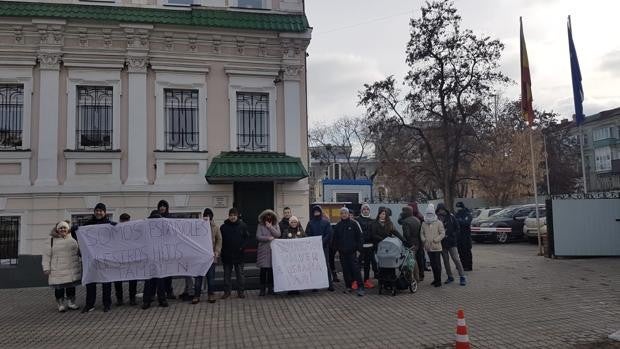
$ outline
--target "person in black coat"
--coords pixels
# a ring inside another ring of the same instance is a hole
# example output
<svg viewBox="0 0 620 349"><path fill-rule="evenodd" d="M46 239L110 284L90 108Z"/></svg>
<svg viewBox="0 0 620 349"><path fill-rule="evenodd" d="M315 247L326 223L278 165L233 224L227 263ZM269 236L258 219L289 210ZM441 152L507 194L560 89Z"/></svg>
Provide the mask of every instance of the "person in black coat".
<svg viewBox="0 0 620 349"><path fill-rule="evenodd" d="M445 229L445 236L442 242L442 256L444 264L448 277L445 283L450 283L454 281L454 279L450 265L450 258L453 261L458 271L460 278L460 284L465 287L466 281L464 271L458 254L457 245L457 241L460 230L458 221L454 215L449 211L443 203L437 204L436 213L443 224Z"/></svg>
<svg viewBox="0 0 620 349"><path fill-rule="evenodd" d="M152 211L149 218L169 218L170 215L169 210L169 203L165 200L160 200L157 205L157 209ZM173 288L172 283L173 277L163 277L164 287L167 299L172 299L170 300L176 299Z"/></svg>
<svg viewBox="0 0 620 349"><path fill-rule="evenodd" d="M329 220L324 217L322 209L320 205L314 205L312 208L312 216L306 226L306 236L310 237L315 236L321 236L322 238L324 254L326 259L326 264L328 268L327 272L328 276L329 291L334 291L332 274L329 269L329 256L332 241L333 231Z"/></svg>
<svg viewBox="0 0 620 349"><path fill-rule="evenodd" d="M230 297L232 288L232 270L235 269L236 279L238 286L237 290L239 298L245 298L244 291L245 284L244 265L244 249L249 239L249 234L247 226L239 217L239 211L235 208L229 209L229 217L220 228L222 239L221 259L224 270L224 278L225 288L221 300Z"/></svg>
<svg viewBox="0 0 620 349"><path fill-rule="evenodd" d="M341 221L334 226L333 241L333 246L339 253L341 265L343 270L343 275L347 290L350 292L354 280L358 286L357 292L358 296L364 296L365 292L364 284L362 280L360 269L357 263L357 254L362 252L363 248L363 241L362 232L358 223L351 219L348 208L344 207L340 209Z"/></svg>
<svg viewBox="0 0 620 349"><path fill-rule="evenodd" d="M102 224L107 224L116 225L117 223L110 220L107 216L105 203L99 203L95 206L93 215L83 226ZM84 308L82 309L82 313L86 313L94 310L94 306L96 301L96 294L97 292L96 283L86 284L86 299ZM103 311L108 312L111 308L111 283L102 283L102 295ZM75 233L79 228L74 226L73 233L77 236Z"/></svg>
<svg viewBox="0 0 620 349"><path fill-rule="evenodd" d="M360 215L357 219L362 231L363 239L363 251L360 257L359 265L363 266L364 278L364 284L365 288L373 288L374 285L370 279L370 272L371 266L374 273L375 277L378 275L378 271L376 259L374 257L376 251L376 247L372 235L372 226L374 221L370 216L370 206L365 202L361 207Z"/></svg>
<svg viewBox="0 0 620 349"><path fill-rule="evenodd" d="M288 232L289 225L289 221L292 216L292 211L289 207L285 207L283 210L283 217L278 224L281 234L280 238L285 239Z"/></svg>
<svg viewBox="0 0 620 349"><path fill-rule="evenodd" d="M457 211L455 215L460 227L460 233L457 239L457 246L461 262L465 271L472 271L473 265L471 230L472 215L470 210L465 206L463 202L459 202L455 205Z"/></svg>

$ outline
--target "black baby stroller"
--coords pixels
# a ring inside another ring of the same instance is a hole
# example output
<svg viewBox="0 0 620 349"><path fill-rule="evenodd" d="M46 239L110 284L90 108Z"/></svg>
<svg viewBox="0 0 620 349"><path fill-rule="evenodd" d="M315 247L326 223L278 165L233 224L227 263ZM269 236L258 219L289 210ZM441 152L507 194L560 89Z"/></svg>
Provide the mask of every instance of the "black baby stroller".
<svg viewBox="0 0 620 349"><path fill-rule="evenodd" d="M394 297L398 290L404 290L409 289L412 294L417 291L417 283L414 277L415 258L411 249L405 247L400 239L393 237L387 237L378 244L376 256L379 270L378 283L378 291L380 295L384 290L391 291Z"/></svg>

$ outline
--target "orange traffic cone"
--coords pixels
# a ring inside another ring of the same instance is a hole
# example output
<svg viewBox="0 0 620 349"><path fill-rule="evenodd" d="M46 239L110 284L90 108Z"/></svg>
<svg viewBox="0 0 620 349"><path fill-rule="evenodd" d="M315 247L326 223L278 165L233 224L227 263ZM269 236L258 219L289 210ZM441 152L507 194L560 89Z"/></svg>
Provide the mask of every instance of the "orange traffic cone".
<svg viewBox="0 0 620 349"><path fill-rule="evenodd" d="M464 313L463 309L459 309L457 313L457 321L456 340L456 344L455 349L470 349L470 344L468 336L467 325L464 317Z"/></svg>

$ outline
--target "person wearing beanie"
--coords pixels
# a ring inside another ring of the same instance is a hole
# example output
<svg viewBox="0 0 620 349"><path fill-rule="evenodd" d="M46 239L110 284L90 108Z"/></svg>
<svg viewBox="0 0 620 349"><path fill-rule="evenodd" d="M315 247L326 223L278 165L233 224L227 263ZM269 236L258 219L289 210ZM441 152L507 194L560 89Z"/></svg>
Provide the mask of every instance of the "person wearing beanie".
<svg viewBox="0 0 620 349"><path fill-rule="evenodd" d="M445 230L445 236L442 242L442 256L447 276L446 284L453 282L454 279L450 265L450 258L453 261L458 271L460 278L460 286L466 286L466 280L463 268L458 254L457 243L457 238L460 230L458 222L456 218L447 208L443 203L437 204L436 213L439 219L443 223Z"/></svg>
<svg viewBox="0 0 620 349"><path fill-rule="evenodd" d="M417 281L422 281L424 278L424 270L421 268L423 261L420 261L419 254L423 256L424 252L422 248L420 235L421 223L419 219L414 216L413 210L410 206L402 207L402 211L399 218L398 223L402 226L403 234L408 245L412 247L415 254L416 261L414 269L414 275Z"/></svg>
<svg viewBox="0 0 620 349"><path fill-rule="evenodd" d="M71 236L69 224L64 221L60 221L55 225L50 234L51 238L48 246L45 246L42 257L42 266L44 274L48 277L48 284L54 289L59 313L68 310L75 310L79 308L75 303L76 286L81 283L81 276L82 272L79 254L79 249L77 241Z"/></svg>
<svg viewBox="0 0 620 349"><path fill-rule="evenodd" d="M292 216L292 211L290 207L286 207L283 209L283 213L282 218L279 223L278 223L281 234L280 238L285 239L287 238L288 233L287 231L289 227L289 221Z"/></svg>
<svg viewBox="0 0 620 349"><path fill-rule="evenodd" d="M118 223L112 221L108 218L106 210L107 210L106 205L102 203L95 204L93 215L84 225L108 224L115 225ZM96 301L96 294L97 292L96 283L86 284L86 299L84 308L82 309L82 313L86 313L94 310L94 306ZM110 311L111 307L111 290L112 284L108 282L109 283L102 283L102 295L103 311L106 312ZM79 227L75 229L79 231ZM78 242L79 244L79 237Z"/></svg>
<svg viewBox="0 0 620 349"><path fill-rule="evenodd" d="M214 283L215 275L215 270L218 259L219 259L222 247L222 236L219 228L213 220L214 216L213 212L210 208L206 208L203 212L203 219L207 221L210 225L214 258L213 262L206 275L207 282L208 302L211 303L215 303ZM191 302L193 304L198 304L200 301L204 276L197 276L194 280L194 296ZM187 288L187 277L186 279L186 290Z"/></svg>
<svg viewBox="0 0 620 349"><path fill-rule="evenodd" d="M343 276L347 292L351 292L351 290L357 288L357 295L361 297L365 295L365 289L361 274L360 269L357 263L357 252L362 253L363 249L363 237L359 224L350 218L349 208L343 207L340 210L340 220L334 228L333 239L333 246L338 251L343 272ZM358 287L352 287L355 283Z"/></svg>
<svg viewBox="0 0 620 349"><path fill-rule="evenodd" d="M460 229L460 233L457 238L457 248L461 262L465 271L472 271L472 248L471 229L472 215L470 210L465 206L463 202L458 202L456 205L456 212L455 216L459 224Z"/></svg>
<svg viewBox="0 0 620 349"><path fill-rule="evenodd" d="M372 235L372 226L374 221L370 215L371 210L369 204L363 203L360 211L360 215L357 219L357 221L360 225L363 237L363 249L360 258L359 265L363 268L364 284L366 289L374 288L374 284L370 277L371 266L375 277L378 275L378 271L376 259L374 257L376 249Z"/></svg>
<svg viewBox="0 0 620 349"><path fill-rule="evenodd" d="M151 212L149 218L169 218L170 215L169 210L169 203L165 200L160 200L157 205L157 209ZM173 288L172 283L173 278L170 277L163 278L164 289L166 294L166 298L171 300L176 299ZM187 298L189 297L184 297Z"/></svg>
<svg viewBox="0 0 620 349"><path fill-rule="evenodd" d="M430 284L436 287L441 287L442 284L441 279L441 265L442 241L445 235L445 231L443 223L437 219L437 216L435 212L435 208L433 204L429 204L424 215L424 221L421 226L421 241L429 256L431 267L433 274L433 282Z"/></svg>
<svg viewBox="0 0 620 349"><path fill-rule="evenodd" d="M311 218L306 226L305 232L307 237L318 236L322 236L323 248L326 261L326 265L329 265L329 252L332 240L333 233L330 222L323 215L322 207L318 205L313 205L311 212ZM329 285L328 290L330 291L334 291L332 275L328 267L327 272Z"/></svg>

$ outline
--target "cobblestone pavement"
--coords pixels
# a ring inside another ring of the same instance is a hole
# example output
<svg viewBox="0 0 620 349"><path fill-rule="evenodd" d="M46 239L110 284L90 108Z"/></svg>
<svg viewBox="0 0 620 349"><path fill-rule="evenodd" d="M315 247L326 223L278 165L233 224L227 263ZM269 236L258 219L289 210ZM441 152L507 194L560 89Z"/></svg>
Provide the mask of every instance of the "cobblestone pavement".
<svg viewBox="0 0 620 349"><path fill-rule="evenodd" d="M437 289L430 286L429 273L416 294L402 293L395 297L377 294L376 289L364 298L342 293L342 285L334 292L304 293L298 296L276 296L260 297L253 290L246 299L233 298L212 304L205 302L195 305L172 301L169 308L153 307L145 312L137 307L114 307L110 313L103 313L99 304L96 311L86 314L76 311L60 314L55 310L52 291L48 288L14 289L0 290L0 348L151 348L174 347L213 348L295 348L310 347L333 348L447 348L454 345L457 307L463 306L465 311L472 347L480 348L620 348L620 343L607 340L608 335L620 329L620 258L602 258L551 260L536 256L536 247L527 244L489 245L475 244L474 249L476 271L469 273L469 284L464 288L455 283ZM83 288L79 289L78 299L83 301Z"/></svg>

